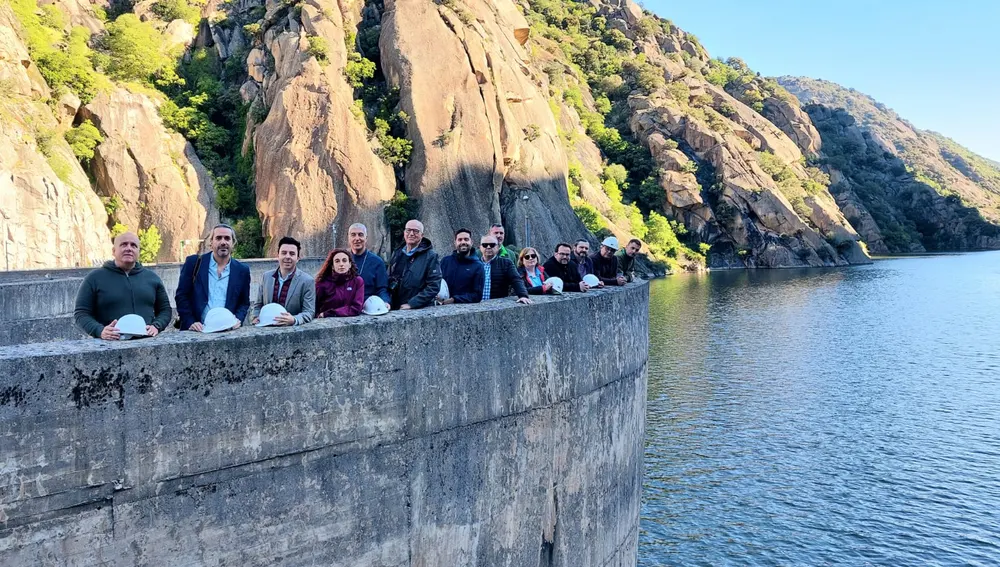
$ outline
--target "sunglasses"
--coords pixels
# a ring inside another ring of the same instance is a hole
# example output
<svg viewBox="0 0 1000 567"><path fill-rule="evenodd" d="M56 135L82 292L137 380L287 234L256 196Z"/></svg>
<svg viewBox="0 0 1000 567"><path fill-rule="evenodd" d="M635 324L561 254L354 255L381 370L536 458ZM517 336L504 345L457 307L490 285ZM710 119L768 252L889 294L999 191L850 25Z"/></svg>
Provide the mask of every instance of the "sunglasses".
<svg viewBox="0 0 1000 567"><path fill-rule="evenodd" d="M481 247L486 248L495 248L497 245L494 243L481 243Z"/></svg>
<svg viewBox="0 0 1000 567"><path fill-rule="evenodd" d="M535 254L526 254L524 257L524 259L536 259L539 257Z"/></svg>

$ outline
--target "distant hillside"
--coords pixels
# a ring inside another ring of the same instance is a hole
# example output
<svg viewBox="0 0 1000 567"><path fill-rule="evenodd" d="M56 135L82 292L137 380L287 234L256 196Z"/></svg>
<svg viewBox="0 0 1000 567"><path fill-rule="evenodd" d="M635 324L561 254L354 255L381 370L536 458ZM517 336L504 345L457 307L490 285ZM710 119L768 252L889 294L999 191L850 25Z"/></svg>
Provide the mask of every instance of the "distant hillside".
<svg viewBox="0 0 1000 567"><path fill-rule="evenodd" d="M777 81L800 100L821 135L820 161L835 183L829 188L849 220L875 253L935 250L967 250L1000 248L1000 169L997 163L977 155L941 134L919 130L883 104L862 93L828 81L797 77L779 77Z"/></svg>

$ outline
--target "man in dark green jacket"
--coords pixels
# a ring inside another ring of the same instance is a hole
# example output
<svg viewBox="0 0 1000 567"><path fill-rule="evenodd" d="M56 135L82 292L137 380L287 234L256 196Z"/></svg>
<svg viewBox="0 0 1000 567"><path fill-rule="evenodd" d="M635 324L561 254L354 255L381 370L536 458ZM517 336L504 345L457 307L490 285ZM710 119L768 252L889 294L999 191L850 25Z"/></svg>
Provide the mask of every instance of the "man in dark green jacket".
<svg viewBox="0 0 1000 567"><path fill-rule="evenodd" d="M113 253L114 259L88 274L84 279L77 296L74 314L75 324L90 336L107 340L117 340L121 337L116 325L119 318L129 314L136 314L142 317L146 323L146 331L149 336L155 336L171 322L172 311L164 285L156 274L143 268L139 262L139 239L134 233L126 232L115 238Z"/></svg>

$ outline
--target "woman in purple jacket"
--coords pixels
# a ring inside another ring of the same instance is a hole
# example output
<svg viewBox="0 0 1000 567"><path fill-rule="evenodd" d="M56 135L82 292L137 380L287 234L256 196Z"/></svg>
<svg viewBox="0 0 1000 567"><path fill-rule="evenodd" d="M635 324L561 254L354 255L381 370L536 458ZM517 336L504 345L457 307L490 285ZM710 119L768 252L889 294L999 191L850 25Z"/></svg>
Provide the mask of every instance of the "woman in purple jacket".
<svg viewBox="0 0 1000 567"><path fill-rule="evenodd" d="M363 280L359 275L350 253L342 249L332 250L321 267L316 277L316 310L318 318L358 316L362 311L364 296L364 285Z"/></svg>

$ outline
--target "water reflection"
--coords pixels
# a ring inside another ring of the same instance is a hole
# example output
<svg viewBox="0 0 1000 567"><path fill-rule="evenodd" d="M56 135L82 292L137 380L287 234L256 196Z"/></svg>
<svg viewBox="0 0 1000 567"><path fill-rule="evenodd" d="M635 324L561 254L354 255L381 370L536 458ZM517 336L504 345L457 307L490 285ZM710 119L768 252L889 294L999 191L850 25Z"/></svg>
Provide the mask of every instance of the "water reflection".
<svg viewBox="0 0 1000 567"><path fill-rule="evenodd" d="M640 552L641 565L796 564L1000 564L1000 425L1000 253L886 260L873 266L838 270L724 272L655 281L651 302L650 371L645 494Z"/></svg>

